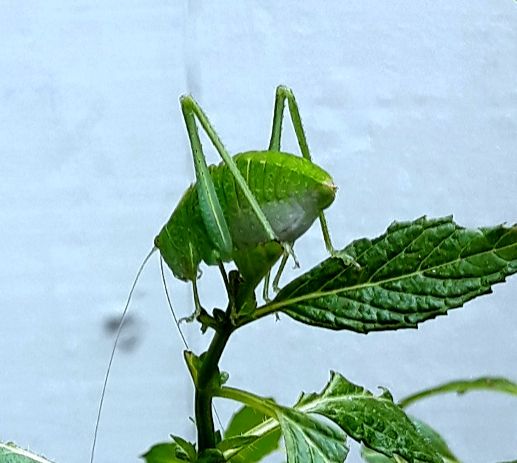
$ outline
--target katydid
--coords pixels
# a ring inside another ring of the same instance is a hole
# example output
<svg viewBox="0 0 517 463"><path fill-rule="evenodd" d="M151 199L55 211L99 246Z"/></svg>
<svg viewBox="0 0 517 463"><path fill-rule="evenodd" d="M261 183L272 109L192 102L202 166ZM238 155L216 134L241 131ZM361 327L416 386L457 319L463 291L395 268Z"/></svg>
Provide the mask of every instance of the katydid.
<svg viewBox="0 0 517 463"><path fill-rule="evenodd" d="M334 200L336 188L329 174L312 162L295 97L289 88L280 85L276 91L272 132L268 149L263 151L250 151L230 156L202 109L191 96L183 96L180 101L191 145L197 181L187 190L169 219L153 242L176 278L192 282L197 310L193 316L199 315L201 309L197 295L196 282L201 261L209 265L219 265L233 260L244 279L257 284L268 272L281 255L294 255L291 246L312 224L316 218L320 220L327 249L334 255L323 212ZM280 151L282 124L286 99L302 157ZM220 165L207 167L197 128L196 118L223 160ZM281 273L275 279L275 288ZM250 266L250 254L254 263Z"/></svg>
<svg viewBox="0 0 517 463"><path fill-rule="evenodd" d="M312 162L294 93L283 85L276 89L271 139L267 150L245 152L230 156L202 109L190 95L181 97L180 102L192 151L197 181L187 189L171 216L154 240L154 247L140 267L125 305L106 374L99 406L90 461L93 462L97 433L108 377L122 326L136 282L152 253L157 249L176 278L192 283L196 311L188 320L199 317L202 312L196 285L201 262L219 266L227 284L223 263L234 262L248 292L253 292L261 280L265 279L264 298L268 295L269 274L274 264L283 256L278 272L273 283L273 289L277 290L280 276L289 256L295 257L291 246L319 218L327 251L352 263L348 256L335 251L331 243L323 211L334 201L336 188L329 174ZM286 100L302 157L280 150L284 108ZM198 121L224 162L218 165L207 166L198 131Z"/></svg>

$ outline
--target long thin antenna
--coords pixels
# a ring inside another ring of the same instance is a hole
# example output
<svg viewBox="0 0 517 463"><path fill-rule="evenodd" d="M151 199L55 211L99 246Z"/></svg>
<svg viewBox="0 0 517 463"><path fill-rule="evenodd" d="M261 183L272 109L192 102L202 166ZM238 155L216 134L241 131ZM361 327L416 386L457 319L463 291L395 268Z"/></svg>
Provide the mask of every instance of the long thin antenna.
<svg viewBox="0 0 517 463"><path fill-rule="evenodd" d="M176 325L179 333L185 346L187 350L191 350L190 349L187 343L184 335L181 329L179 320L176 315L173 307L171 301L169 294L164 272L163 265L163 258L160 257L160 267L162 279L163 284L166 297L170 310ZM223 426L221 420L217 411L215 405L213 405L213 409L220 428L223 429Z"/></svg>
<svg viewBox="0 0 517 463"><path fill-rule="evenodd" d="M93 441L90 458L90 463L93 463L99 426L108 380L117 346L128 310L133 293L142 271L152 255L158 248L154 247L153 248L144 259L138 270L130 290L117 330L114 344L111 353L103 385L97 416L94 433Z"/></svg>
<svg viewBox="0 0 517 463"><path fill-rule="evenodd" d="M176 315L173 307L171 301L168 290L164 272L163 263L163 259L160 255L160 267L162 280L167 301L169 307L174 320L181 338L187 350L190 350L185 337L181 329L179 321Z"/></svg>

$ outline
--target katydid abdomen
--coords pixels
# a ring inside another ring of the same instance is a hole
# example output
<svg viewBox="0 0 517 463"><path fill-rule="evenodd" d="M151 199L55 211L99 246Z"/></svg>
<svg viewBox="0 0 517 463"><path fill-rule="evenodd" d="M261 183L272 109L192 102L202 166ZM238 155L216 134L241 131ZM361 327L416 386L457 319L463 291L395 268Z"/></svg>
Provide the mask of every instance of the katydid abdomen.
<svg viewBox="0 0 517 463"><path fill-rule="evenodd" d="M243 252L249 253L268 245L269 239L263 227L253 211L226 164L222 163L215 166L210 166L209 170L233 243L233 254L223 258L207 232L202 217L195 183L188 188L170 218L155 239L155 245L175 276L185 281L193 281L197 278L199 264L203 261L212 266L224 261L234 260ZM234 156L234 161L280 241L293 242L309 228L322 211L333 202L336 188L330 175L318 166L301 157L286 153L271 151L251 151ZM264 251L274 254L268 258L280 257L282 247L273 245Z"/></svg>

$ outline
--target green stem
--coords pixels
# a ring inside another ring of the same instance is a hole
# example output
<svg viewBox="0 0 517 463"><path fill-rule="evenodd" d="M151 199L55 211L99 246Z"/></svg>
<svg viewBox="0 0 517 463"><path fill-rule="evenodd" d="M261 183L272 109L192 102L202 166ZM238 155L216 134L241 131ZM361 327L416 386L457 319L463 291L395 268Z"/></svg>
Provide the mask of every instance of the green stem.
<svg viewBox="0 0 517 463"><path fill-rule="evenodd" d="M482 377L471 380L457 380L446 383L417 392L406 397L399 402L400 407L405 408L417 401L440 394L449 393L453 393L462 394L476 390L485 390L510 394L517 395L517 384L510 382L504 378L490 377Z"/></svg>
<svg viewBox="0 0 517 463"><path fill-rule="evenodd" d="M207 449L215 447L216 443L212 408L212 401L214 393L211 387L211 382L213 378L218 372L218 364L232 331L230 327L223 327L216 332L204 357L202 365L200 369L196 387L195 398L195 412L198 440L198 451L201 452Z"/></svg>
<svg viewBox="0 0 517 463"><path fill-rule="evenodd" d="M214 392L216 396L233 400L240 402L273 418L277 418L277 415L274 407L268 404L268 400L247 391L231 387L225 386Z"/></svg>

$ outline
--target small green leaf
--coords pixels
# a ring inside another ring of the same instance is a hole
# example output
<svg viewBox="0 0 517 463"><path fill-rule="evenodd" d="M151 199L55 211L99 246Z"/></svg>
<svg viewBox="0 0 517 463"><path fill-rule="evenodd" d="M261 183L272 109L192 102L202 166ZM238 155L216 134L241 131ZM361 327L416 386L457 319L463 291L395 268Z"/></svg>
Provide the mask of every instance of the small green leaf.
<svg viewBox="0 0 517 463"><path fill-rule="evenodd" d="M157 444L150 448L146 453L141 456L147 463L179 463L192 462L196 461L196 454L193 459L189 456L181 446L175 442L171 442L169 443L163 443Z"/></svg>
<svg viewBox="0 0 517 463"><path fill-rule="evenodd" d="M398 404L403 408L407 407L417 401L440 394L449 393L453 393L462 394L478 390L506 393L513 395L517 395L517 383L511 381L505 378L495 377L482 377L471 380L456 380L434 387L420 391L401 400Z"/></svg>
<svg viewBox="0 0 517 463"><path fill-rule="evenodd" d="M225 433L225 439L221 442L237 437L252 437L253 440L246 444L239 447L235 447L233 452L224 451L225 455L231 463L253 463L260 462L266 456L278 449L281 432L278 427L266 428L262 433L258 427L269 417L261 412L247 406L243 406L232 418Z"/></svg>
<svg viewBox="0 0 517 463"><path fill-rule="evenodd" d="M465 229L454 223L451 217L432 219L423 217L412 222L395 223L390 226L385 234L373 240L365 239L357 240L343 250L361 266L347 265L339 258L330 258L293 281L280 291L274 301L256 310L257 317L281 310L296 320L307 324L337 330L345 329L363 333L382 330L391 330L416 327L418 323L446 314L448 310L459 307L473 298L491 292L491 285L504 281L506 277L517 272L517 225L512 227L499 226L491 228Z"/></svg>
<svg viewBox="0 0 517 463"><path fill-rule="evenodd" d="M0 463L51 463L50 460L45 459L45 458L18 447L13 443L0 443Z"/></svg>
<svg viewBox="0 0 517 463"><path fill-rule="evenodd" d="M190 442L187 441L179 436L173 435L171 435L171 437L178 446L179 448L177 452L178 454L178 451L183 451L188 458L193 461L195 461L197 457L197 453L196 450L195 445Z"/></svg>
<svg viewBox="0 0 517 463"><path fill-rule="evenodd" d="M385 392L378 398L363 388L348 381L338 373L332 372L330 381L322 392L302 395L296 406L297 409L309 413L318 413L338 424L348 435L370 448L389 456L399 455L411 462L418 461L433 463L442 463L442 460L426 439L422 437L408 417L393 401L390 394Z"/></svg>
<svg viewBox="0 0 517 463"><path fill-rule="evenodd" d="M342 463L346 459L348 452L348 448L346 444L346 435L340 430L323 423L309 415L293 409L283 407L278 411L278 416L280 424L284 437L288 463Z"/></svg>
<svg viewBox="0 0 517 463"><path fill-rule="evenodd" d="M194 384L197 388L199 373L202 363L201 359L191 351L186 350L184 353L184 358L192 378Z"/></svg>

